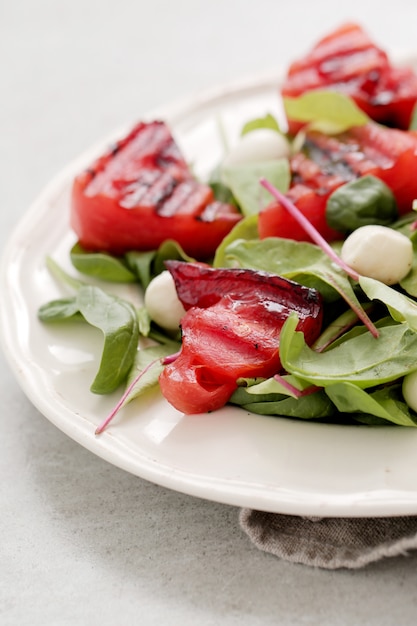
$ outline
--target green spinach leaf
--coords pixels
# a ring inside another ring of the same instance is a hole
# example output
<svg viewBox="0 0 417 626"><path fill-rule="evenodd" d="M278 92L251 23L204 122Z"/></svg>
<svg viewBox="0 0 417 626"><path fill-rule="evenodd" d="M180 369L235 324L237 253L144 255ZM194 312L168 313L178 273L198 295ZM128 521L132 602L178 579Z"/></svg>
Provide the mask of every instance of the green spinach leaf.
<svg viewBox="0 0 417 626"><path fill-rule="evenodd" d="M268 129L280 132L280 128L277 120L272 114L268 113L264 116L247 121L242 128L241 132L241 136L258 129Z"/></svg>
<svg viewBox="0 0 417 626"><path fill-rule="evenodd" d="M265 389L258 385L252 387L240 387L235 391L230 400L230 403L237 405L253 413L280 417L288 417L304 419L322 419L331 418L336 412L335 407L323 390L318 390L314 393L296 398L280 393L265 393Z"/></svg>
<svg viewBox="0 0 417 626"><path fill-rule="evenodd" d="M65 298L53 300L40 306L38 310L38 318L43 322L47 323L72 319L78 317L82 318L79 312L79 309L76 297L72 297L68 298Z"/></svg>
<svg viewBox="0 0 417 626"><path fill-rule="evenodd" d="M339 382L350 382L363 389L394 381L417 369L417 361L415 357L417 350L417 334L406 323L387 325L379 329L380 335L376 340L370 333L354 336L333 348L319 354L306 345L303 333L296 331L298 320L296 315L292 314L284 324L280 337L280 357L284 369L303 380L324 388Z"/></svg>
<svg viewBox="0 0 417 626"><path fill-rule="evenodd" d="M330 134L334 134L343 132L354 126L360 126L366 124L369 120L368 116L362 111L357 106L351 98L339 92L325 89L319 89L307 92L298 97L284 97L284 107L288 118L309 124L309 128Z"/></svg>
<svg viewBox="0 0 417 626"><path fill-rule="evenodd" d="M77 303L79 310L87 322L101 330L104 337L104 342L99 369L91 386L91 391L100 394L110 393L116 389L126 378L132 366L138 347L139 333L138 320L135 308L129 302L107 294L98 287L85 285L77 291Z"/></svg>
<svg viewBox="0 0 417 626"><path fill-rule="evenodd" d="M125 261L121 258L113 256L107 253L101 252L93 252L87 251L77 242L72 248L70 252L71 261L74 267L80 272L91 277L97 278L105 281L119 283L131 283L136 281L136 276L128 268Z"/></svg>
<svg viewBox="0 0 417 626"><path fill-rule="evenodd" d="M387 307L393 319L400 322L406 322L413 330L417 331L417 303L405 295L379 281L372 278L361 276L359 280L359 284L364 292L370 300L376 299L382 301Z"/></svg>
<svg viewBox="0 0 417 626"><path fill-rule="evenodd" d="M241 210L244 215L258 214L261 209L271 202L271 197L268 191L259 184L259 180L263 177L267 179L277 188L283 192L287 192L290 181L290 172L288 160L284 158L274 160L257 162L226 166L222 168L222 181L231 191Z"/></svg>
<svg viewBox="0 0 417 626"><path fill-rule="evenodd" d="M417 426L417 416L413 414L402 398L401 385L393 385L385 387L369 393L362 389L356 385L349 382L341 382L326 387L326 393L338 409L340 411L344 413L364 413L362 421L366 421L365 415L370 415L378 417L388 423L393 423L402 426Z"/></svg>
<svg viewBox="0 0 417 626"><path fill-rule="evenodd" d="M135 360L133 366L130 371L127 382L127 387L132 386L128 394L125 398L123 405L142 395L151 389L157 387L160 375L165 367L162 363L163 358L175 353L180 349L180 342L167 342L163 344L154 345L144 348L139 349L136 354Z"/></svg>
<svg viewBox="0 0 417 626"><path fill-rule="evenodd" d="M258 238L258 215L251 215L244 218L238 222L217 248L213 262L213 267L231 267L230 262L227 258L227 251L229 246L234 242L238 240L246 241Z"/></svg>

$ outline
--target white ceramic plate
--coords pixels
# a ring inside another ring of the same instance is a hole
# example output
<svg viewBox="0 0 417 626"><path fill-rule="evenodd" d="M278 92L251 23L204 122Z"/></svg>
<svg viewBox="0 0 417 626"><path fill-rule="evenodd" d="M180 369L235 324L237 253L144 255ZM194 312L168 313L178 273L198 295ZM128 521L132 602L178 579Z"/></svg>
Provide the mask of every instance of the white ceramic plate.
<svg viewBox="0 0 417 626"><path fill-rule="evenodd" d="M84 155L53 181L27 213L15 231L4 254L1 269L1 333L5 354L23 390L38 409L61 430L94 453L121 468L158 484L189 494L234 505L290 514L329 516L381 516L417 513L417 430L391 427L377 428L334 426L258 416L230 407L210 415L184 416L169 406L157 392L130 404L100 437L93 432L118 399L118 394L108 397L94 396L88 389L97 368L101 345L100 333L81 324L43 325L37 320L38 305L64 294L45 269L45 257L50 255L70 271L68 252L75 238L69 227L69 188L73 176L108 144L108 140ZM185 154L198 174L207 174L223 154L218 125L220 119L230 141L234 141L243 120L270 112L278 114L277 77L266 77L224 90L218 90L153 114L170 123ZM135 287L128 287L129 297L138 297Z"/></svg>

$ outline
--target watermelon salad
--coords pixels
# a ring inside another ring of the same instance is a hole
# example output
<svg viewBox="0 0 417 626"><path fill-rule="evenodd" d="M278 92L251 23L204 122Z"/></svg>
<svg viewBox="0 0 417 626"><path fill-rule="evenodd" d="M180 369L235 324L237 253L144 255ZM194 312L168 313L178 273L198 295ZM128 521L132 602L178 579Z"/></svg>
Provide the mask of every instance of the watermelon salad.
<svg viewBox="0 0 417 626"><path fill-rule="evenodd" d="M185 414L208 413L231 403L255 414L349 424L417 426L417 164L417 76L411 68L397 67L358 24L344 24L291 64L276 97L284 103L285 128L270 114L246 122L237 145L227 152L208 180L197 180L165 120L140 122L76 177L72 184L71 225L78 239L69 254L77 275L69 275L49 257L49 270L72 287L74 295L44 303L37 312L42 323L64 322L75 317L102 330L104 343L99 367L90 391L102 394L121 389L120 402L95 431L100 434L124 405L158 385L167 402ZM139 310L130 301L111 295L110 282L137 283L145 297Z"/></svg>

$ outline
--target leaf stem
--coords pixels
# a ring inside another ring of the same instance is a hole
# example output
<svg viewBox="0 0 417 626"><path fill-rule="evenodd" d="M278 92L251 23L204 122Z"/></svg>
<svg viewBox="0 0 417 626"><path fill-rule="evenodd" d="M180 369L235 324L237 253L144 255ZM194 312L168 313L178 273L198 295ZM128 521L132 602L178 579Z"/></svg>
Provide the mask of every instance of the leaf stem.
<svg viewBox="0 0 417 626"><path fill-rule="evenodd" d="M355 281L359 282L359 274L346 264L335 252L332 248L311 223L287 197L277 189L268 181L264 178L260 178L260 183L264 188L268 190L275 199L280 202L291 215L303 228L311 238L329 257L332 261L338 265Z"/></svg>
<svg viewBox="0 0 417 626"><path fill-rule="evenodd" d="M290 214L302 227L310 237L332 261L344 270L349 277L358 283L360 278L359 274L346 264L336 253L326 240L320 234L312 224L290 200L267 180L261 177L260 184L267 189L276 200L281 203ZM344 297L345 299L374 337L376 338L380 335L378 331L363 309L358 308L345 294Z"/></svg>
<svg viewBox="0 0 417 626"><path fill-rule="evenodd" d="M120 399L105 420L96 428L95 433L97 435L101 434L107 427L123 406L135 386L144 375L155 365L159 362L166 365L175 361L179 354L179 351L173 354L162 358L157 358L148 363L138 374L128 386Z"/></svg>
<svg viewBox="0 0 417 626"><path fill-rule="evenodd" d="M322 388L315 385L311 385L303 390L300 390L296 387L284 379L280 374L277 374L272 377L280 384L290 393L297 398L300 398L304 396L309 395L317 391Z"/></svg>
<svg viewBox="0 0 417 626"><path fill-rule="evenodd" d="M374 337L377 338L379 337L379 332L374 324L363 307L358 303L354 302L344 290L339 290L339 292L342 297L348 305ZM335 289L336 287L333 277L329 276L328 279L330 284L334 283Z"/></svg>
<svg viewBox="0 0 417 626"><path fill-rule="evenodd" d="M161 361L162 365L167 365L174 362L178 357L180 355L180 351L177 352L172 354L164 357L163 358Z"/></svg>
<svg viewBox="0 0 417 626"><path fill-rule="evenodd" d="M335 341L355 326L360 319L356 310L350 308L344 312L328 326L311 346L316 352L323 352ZM366 314L374 307L370 303L363 308Z"/></svg>

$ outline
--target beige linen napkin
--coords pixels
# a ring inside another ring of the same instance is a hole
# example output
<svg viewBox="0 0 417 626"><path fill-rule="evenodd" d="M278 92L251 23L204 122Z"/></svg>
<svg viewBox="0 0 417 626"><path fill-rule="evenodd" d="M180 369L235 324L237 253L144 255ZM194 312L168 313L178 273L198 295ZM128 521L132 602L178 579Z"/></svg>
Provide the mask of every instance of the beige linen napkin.
<svg viewBox="0 0 417 626"><path fill-rule="evenodd" d="M311 518L263 512L250 509L241 509L239 518L240 526L258 548L288 561L320 568L332 569L347 568L359 568L383 558L404 555L410 550L417 549L417 517L411 516L379 518Z"/></svg>

